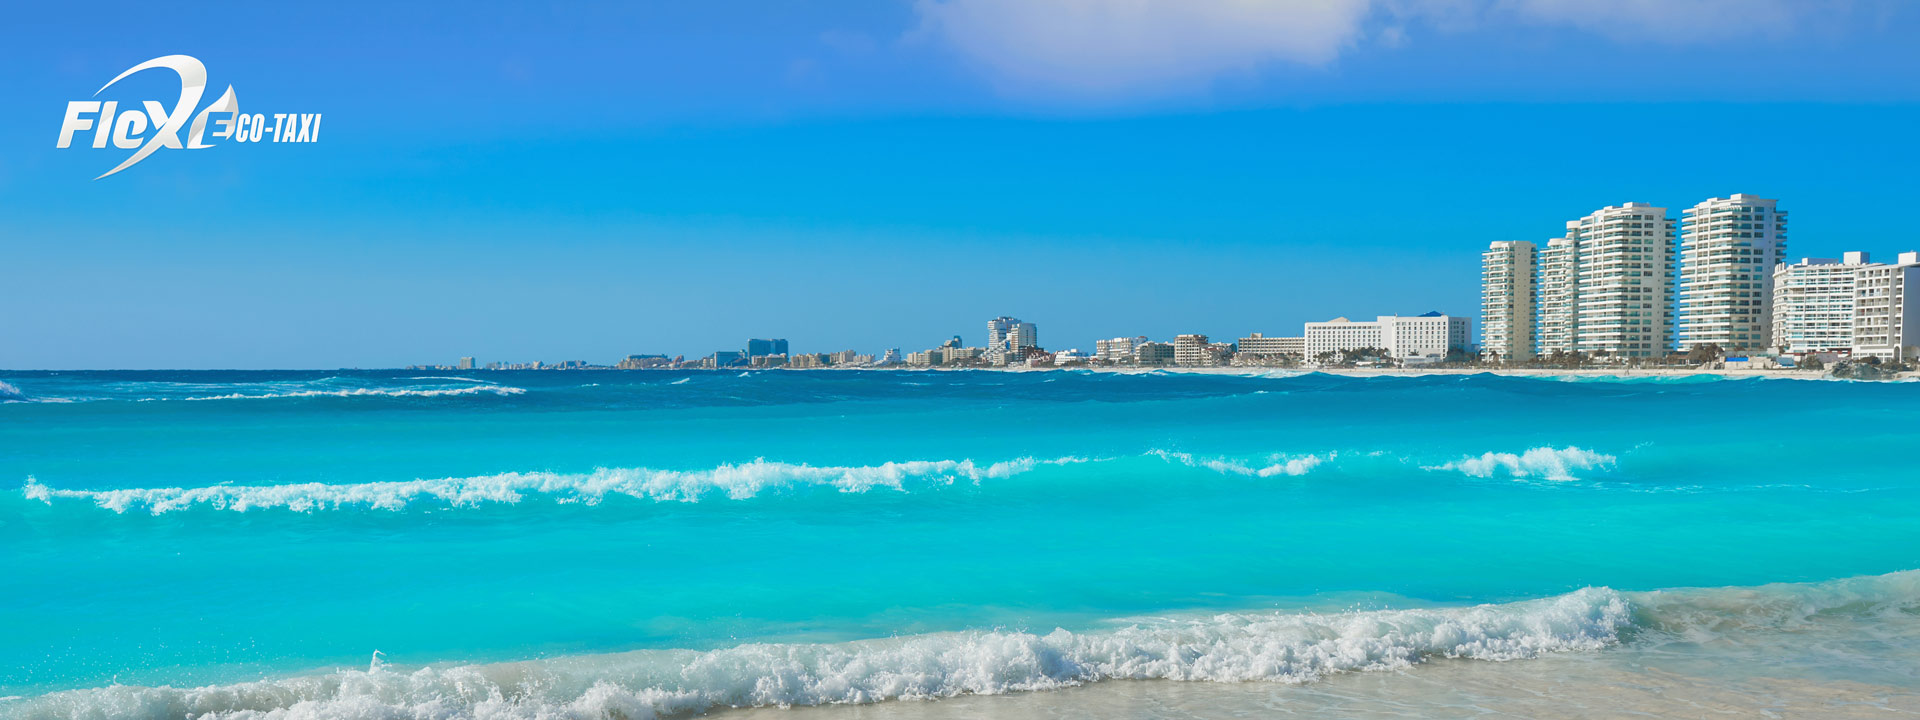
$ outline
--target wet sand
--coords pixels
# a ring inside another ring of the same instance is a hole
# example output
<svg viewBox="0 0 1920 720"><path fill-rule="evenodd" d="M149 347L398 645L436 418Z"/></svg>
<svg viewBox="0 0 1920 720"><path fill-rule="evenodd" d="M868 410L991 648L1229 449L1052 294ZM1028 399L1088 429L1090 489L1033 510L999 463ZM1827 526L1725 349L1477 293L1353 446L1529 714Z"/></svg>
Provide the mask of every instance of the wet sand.
<svg viewBox="0 0 1920 720"><path fill-rule="evenodd" d="M1114 681L1054 691L845 706L732 710L712 714L726 720L959 720L965 718L993 718L1001 720L1220 720L1246 718L1529 718L1920 718L1920 691L1848 680L1774 677L1740 671L1702 675L1664 667L1629 650L1616 649L1599 653L1512 662L1442 661L1397 671L1342 674L1313 684Z"/></svg>

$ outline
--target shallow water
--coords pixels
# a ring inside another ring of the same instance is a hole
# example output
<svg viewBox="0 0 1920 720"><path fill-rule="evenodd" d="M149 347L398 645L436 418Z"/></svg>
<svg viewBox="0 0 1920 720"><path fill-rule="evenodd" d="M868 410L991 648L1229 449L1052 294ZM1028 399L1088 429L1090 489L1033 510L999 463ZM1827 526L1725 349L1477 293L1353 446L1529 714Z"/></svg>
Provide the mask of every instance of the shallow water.
<svg viewBox="0 0 1920 720"><path fill-rule="evenodd" d="M1606 380L970 372L496 372L452 373L342 372L0 373L0 481L18 484L0 495L0 574L13 580L0 602L0 714L22 716L646 717L744 705L812 705L835 714L1072 717L1227 717L1292 712L1346 716L1589 716L1638 708L1663 716L1912 712L1920 647L1920 561L1920 474L1904 451L1920 441L1920 384L1705 378Z"/></svg>

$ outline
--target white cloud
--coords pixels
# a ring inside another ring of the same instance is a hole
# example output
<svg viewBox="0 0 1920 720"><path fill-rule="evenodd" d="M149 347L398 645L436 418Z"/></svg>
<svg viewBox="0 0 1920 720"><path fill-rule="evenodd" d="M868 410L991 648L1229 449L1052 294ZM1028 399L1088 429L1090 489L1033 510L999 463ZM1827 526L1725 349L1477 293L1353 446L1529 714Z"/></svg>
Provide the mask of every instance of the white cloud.
<svg viewBox="0 0 1920 720"><path fill-rule="evenodd" d="M1047 91L1094 96L1191 90L1225 74L1249 72L1272 62L1325 65L1360 37L1372 0L920 0L916 6L925 30L939 36L988 73L1003 88L1017 92Z"/></svg>
<svg viewBox="0 0 1920 720"><path fill-rule="evenodd" d="M1363 43L1387 52L1413 41L1420 32L1524 32L1531 28L1566 27L1625 43L1708 44L1742 38L1784 36L1841 11L1834 6L1807 0L917 0L918 32L949 45L1006 93L1061 99L1118 99L1203 92L1222 76L1252 76L1273 65L1324 66Z"/></svg>

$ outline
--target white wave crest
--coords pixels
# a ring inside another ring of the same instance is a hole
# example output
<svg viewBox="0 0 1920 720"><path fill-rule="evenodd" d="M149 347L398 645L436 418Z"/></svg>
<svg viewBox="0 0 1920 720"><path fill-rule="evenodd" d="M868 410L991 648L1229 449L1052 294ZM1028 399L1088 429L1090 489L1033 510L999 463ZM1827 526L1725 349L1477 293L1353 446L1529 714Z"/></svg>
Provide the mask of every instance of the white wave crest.
<svg viewBox="0 0 1920 720"><path fill-rule="evenodd" d="M22 720L89 717L152 718L194 717L203 720L300 720L326 718L625 718L632 720L696 713L715 707L813 705L1045 690L1111 679L1308 683L1335 673L1398 669L1439 658L1509 661L1558 652L1596 650L1617 642L1632 615L1627 599L1610 589L1591 588L1549 599L1461 608L1352 612L1337 614L1225 614L1202 618L1140 620L1125 628L1083 633L1056 630L1045 634L1000 631L931 634L831 644L753 644L709 652L645 651L484 665L434 666L399 672L389 665L323 675L194 688L120 686L55 693L15 706Z"/></svg>
<svg viewBox="0 0 1920 720"><path fill-rule="evenodd" d="M476 507L493 503L515 504L530 496L543 496L555 502L597 505L613 495L662 501L697 501L708 496L744 500L775 489L823 487L856 494L880 487L904 492L912 486L939 486L1009 477L1045 466L1122 460L1126 457L1087 458L1070 456L1048 459L1027 457L982 464L969 459L897 461L865 466L812 465L760 460L697 470L668 470L645 468L600 468L588 473L515 472L481 476L342 484L226 485L95 490L57 489L29 477L21 490L27 499L53 504L62 500L82 500L119 513L142 509L155 515L197 506L236 511L284 509L300 512L348 508L400 510L418 502L434 502L446 507ZM1429 471L1457 471L1473 477L1574 479L1574 471L1613 467L1615 456L1570 447L1531 449L1521 454L1487 453L1421 469ZM1225 475L1263 478L1303 476L1341 460L1342 453L1274 454L1255 459L1197 456L1190 453L1155 449L1136 457L1149 457ZM1382 456L1377 452L1359 454L1364 457Z"/></svg>
<svg viewBox="0 0 1920 720"><path fill-rule="evenodd" d="M1188 453L1162 450L1152 450L1148 454L1170 461L1198 468L1210 469L1218 473L1256 477L1293 476L1303 475L1333 458L1332 454L1324 456L1314 455L1289 456L1277 454L1268 456L1264 462L1249 462L1225 458L1201 458Z"/></svg>
<svg viewBox="0 0 1920 720"><path fill-rule="evenodd" d="M1618 462L1615 456L1570 446L1563 448L1535 447L1520 454L1487 452L1477 457L1466 457L1438 466L1428 467L1429 470L1454 470L1473 477L1488 478L1500 475L1513 478L1541 478L1558 481L1575 480L1574 471L1610 469Z"/></svg>
<svg viewBox="0 0 1920 720"><path fill-rule="evenodd" d="M233 393L221 395L188 397L183 399L196 401L217 400L293 398L318 397L352 397L375 396L400 397L430 397L471 395L489 393L505 396L522 394L526 391L522 388L494 385L474 385L454 388L362 388L331 390L312 390L254 394Z"/></svg>
<svg viewBox="0 0 1920 720"><path fill-rule="evenodd" d="M492 503L517 503L529 495L548 496L561 503L597 504L614 494L659 501L696 501L711 494L745 500L767 490L794 487L829 487L854 494L877 488L903 489L909 481L947 483L1009 477L1041 466L1085 462L1080 457L1048 459L1023 458L984 465L965 460L889 462L872 466L818 466L761 461L690 471L626 468L598 469L590 473L569 474L545 472L511 473L473 477L343 484L308 483L276 485L74 490L50 488L29 477L22 491L27 498L50 503L64 499L86 500L118 513L143 509L155 515L202 505L216 509L238 511L282 508L299 512L356 507L397 511L417 501L431 500L455 507L472 507Z"/></svg>

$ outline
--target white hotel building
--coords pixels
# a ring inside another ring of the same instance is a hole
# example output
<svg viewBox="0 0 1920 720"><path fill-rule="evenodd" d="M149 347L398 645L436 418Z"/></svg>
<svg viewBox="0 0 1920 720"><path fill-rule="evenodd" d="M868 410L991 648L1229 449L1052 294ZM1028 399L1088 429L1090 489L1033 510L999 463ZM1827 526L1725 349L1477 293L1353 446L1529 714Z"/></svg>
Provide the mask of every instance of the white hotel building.
<svg viewBox="0 0 1920 720"><path fill-rule="evenodd" d="M1771 328L1774 268L1784 257L1787 213L1777 210L1777 201L1737 193L1729 198L1712 198L1683 211L1679 295L1679 344L1682 350L1713 343L1729 354L1765 351L1775 338Z"/></svg>
<svg viewBox="0 0 1920 720"><path fill-rule="evenodd" d="M1852 354L1857 357L1877 357L1896 360L1914 359L1920 350L1920 252L1900 253L1895 265L1872 265L1861 268L1856 275Z"/></svg>
<svg viewBox="0 0 1920 720"><path fill-rule="evenodd" d="M1536 296L1535 292L1536 244L1525 241L1494 241L1483 255L1482 329L1483 337L1482 349L1505 362L1523 361L1533 357L1533 333Z"/></svg>
<svg viewBox="0 0 1920 720"><path fill-rule="evenodd" d="M1674 241L1674 222L1666 217L1666 209L1639 202L1605 207L1580 219L1566 223L1566 236L1551 241L1539 255L1539 353L1574 352L1621 357L1657 357L1665 354L1670 345L1672 287L1670 258Z"/></svg>
<svg viewBox="0 0 1920 720"><path fill-rule="evenodd" d="M1095 345L1096 349L1095 358L1102 361L1113 363L1131 361L1134 357L1136 347L1148 341L1144 335L1135 337L1119 337L1096 341Z"/></svg>
<svg viewBox="0 0 1920 720"><path fill-rule="evenodd" d="M1834 353L1849 354L1854 343L1854 327L1856 278L1861 270L1868 267L1885 267L1870 263L1866 252L1847 252L1843 259L1805 258L1795 263L1782 263L1773 270L1770 348L1786 354Z"/></svg>
<svg viewBox="0 0 1920 720"><path fill-rule="evenodd" d="M1188 367L1208 366L1214 364L1210 359L1209 350L1210 344L1208 336L1203 334L1178 334L1173 342L1174 352L1174 361L1177 366Z"/></svg>
<svg viewBox="0 0 1920 720"><path fill-rule="evenodd" d="M1455 348L1465 350L1471 347L1471 322L1469 318L1449 316L1434 312L1419 316L1378 316L1375 321L1352 321L1342 317L1330 321L1306 323L1304 327L1304 351L1307 359L1314 359L1322 354L1369 348L1381 348L1397 359L1417 362L1442 360Z"/></svg>
<svg viewBox="0 0 1920 720"><path fill-rule="evenodd" d="M1276 362L1288 357L1305 358L1305 337L1271 337L1258 333L1254 333L1237 341L1236 363L1245 364L1254 364Z"/></svg>

